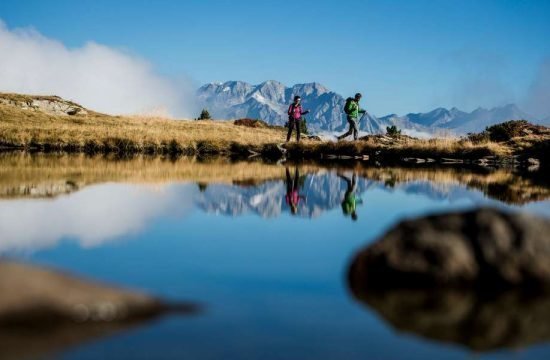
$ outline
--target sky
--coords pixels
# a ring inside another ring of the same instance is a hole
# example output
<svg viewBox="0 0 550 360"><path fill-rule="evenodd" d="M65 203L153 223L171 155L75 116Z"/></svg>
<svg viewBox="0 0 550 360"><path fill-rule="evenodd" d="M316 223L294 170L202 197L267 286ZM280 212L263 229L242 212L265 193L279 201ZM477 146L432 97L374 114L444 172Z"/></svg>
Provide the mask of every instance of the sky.
<svg viewBox="0 0 550 360"><path fill-rule="evenodd" d="M190 0L186 1L106 0L58 1L2 0L0 6L0 91L33 90L41 92L54 91L84 99L85 103L111 109L117 101L131 103L117 112L141 111L135 99L151 99L147 106L159 103L155 97L168 98L172 105L204 83L240 80L255 84L268 80L277 80L287 85L315 81L346 97L359 91L364 94L364 106L376 115L429 111L436 107L457 107L464 110L515 103L539 117L550 116L545 94L550 90L550 0L482 0L306 1ZM67 70L80 86L62 84L64 75ZM39 80L29 75L29 66L40 68ZM33 50L17 53L21 43ZM110 106L101 98L110 95L113 87ZM183 103L181 107L189 110L193 105ZM84 68L89 69L87 75L76 70ZM60 74L46 79L44 74ZM121 76L116 66L123 68Z"/></svg>

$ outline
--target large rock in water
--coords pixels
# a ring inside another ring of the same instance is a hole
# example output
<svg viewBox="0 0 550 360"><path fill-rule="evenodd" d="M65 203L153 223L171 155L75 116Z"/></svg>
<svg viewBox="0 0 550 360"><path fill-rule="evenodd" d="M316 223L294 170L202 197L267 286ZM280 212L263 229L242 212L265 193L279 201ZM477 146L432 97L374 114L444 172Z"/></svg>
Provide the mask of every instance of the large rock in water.
<svg viewBox="0 0 550 360"><path fill-rule="evenodd" d="M479 286L483 288L503 288L515 286L536 287L550 285L550 221L523 214L515 214L487 208L476 210L429 216L417 219L403 221L383 236L380 240L357 254L349 270L349 280L354 288L369 287L387 288L404 287L467 286Z"/></svg>
<svg viewBox="0 0 550 360"><path fill-rule="evenodd" d="M491 351L503 348L520 348L550 340L550 259L550 221L521 214L506 213L493 209L480 209L470 211L436 215L401 222L379 240L356 255L349 270L348 285L354 298L373 309L396 330L408 332L433 340L458 344L476 351Z"/></svg>
<svg viewBox="0 0 550 360"><path fill-rule="evenodd" d="M148 295L115 288L83 280L58 272L18 263L2 260L0 264L0 327L16 326L51 327L61 323L131 322L157 316L167 311L173 310L190 311L194 309L192 304L183 304L175 306L168 305L156 298Z"/></svg>
<svg viewBox="0 0 550 360"><path fill-rule="evenodd" d="M167 312L175 312L188 314L198 309L194 304L188 303L168 304L152 296L136 292L116 288L81 279L55 271L4 260L0 260L0 345L0 359L13 360L47 358L57 358L58 353L82 343L94 340L136 327Z"/></svg>

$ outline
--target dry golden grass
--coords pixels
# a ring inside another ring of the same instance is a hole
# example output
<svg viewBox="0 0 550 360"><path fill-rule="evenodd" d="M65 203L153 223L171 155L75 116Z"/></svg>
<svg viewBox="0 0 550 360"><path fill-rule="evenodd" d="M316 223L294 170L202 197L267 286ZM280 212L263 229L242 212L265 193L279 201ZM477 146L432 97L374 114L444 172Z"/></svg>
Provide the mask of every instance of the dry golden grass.
<svg viewBox="0 0 550 360"><path fill-rule="evenodd" d="M24 110L8 105L0 105L0 140L6 144L29 146L33 144L49 144L54 147L68 145L83 147L89 144L99 145L108 143L118 139L123 139L139 149L150 147L158 147L174 141L182 147L195 147L199 141L204 141L222 148L228 147L233 141L243 145L261 145L267 143L281 143L284 139L284 131L270 128L257 128L253 129L234 125L230 122L218 121L200 121L170 120L157 118L112 116L99 114L64 116L49 115L40 111Z"/></svg>

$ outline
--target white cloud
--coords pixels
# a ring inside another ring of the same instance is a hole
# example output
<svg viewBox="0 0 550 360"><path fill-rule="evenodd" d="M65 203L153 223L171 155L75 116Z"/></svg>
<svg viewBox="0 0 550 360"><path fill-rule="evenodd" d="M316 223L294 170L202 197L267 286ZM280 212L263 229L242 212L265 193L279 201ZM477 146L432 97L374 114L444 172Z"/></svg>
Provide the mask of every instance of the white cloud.
<svg viewBox="0 0 550 360"><path fill-rule="evenodd" d="M154 218L164 215L177 213L180 217L192 209L197 191L195 184L172 186L166 186L156 189L150 187L125 184L105 184L88 187L79 192L53 199L14 200L0 201L0 253L27 252L53 247L64 238L73 238L84 248L95 247L128 234L137 233L146 227Z"/></svg>
<svg viewBox="0 0 550 360"><path fill-rule="evenodd" d="M0 19L0 91L33 94L56 95L75 101L93 110L115 114L144 113L164 109L173 116L192 116L195 112L193 84L189 81L174 82L155 73L149 63L142 59L123 51L93 42L89 42L78 48L68 48L59 41L45 37L33 29L9 29Z"/></svg>

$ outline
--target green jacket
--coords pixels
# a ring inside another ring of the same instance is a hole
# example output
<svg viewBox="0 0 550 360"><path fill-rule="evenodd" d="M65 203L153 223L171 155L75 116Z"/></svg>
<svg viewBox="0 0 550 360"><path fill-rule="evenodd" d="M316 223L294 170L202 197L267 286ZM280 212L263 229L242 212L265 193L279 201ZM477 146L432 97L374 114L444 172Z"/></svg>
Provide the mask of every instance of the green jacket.
<svg viewBox="0 0 550 360"><path fill-rule="evenodd" d="M362 114L366 112L366 110L360 108L358 102L354 100L352 100L350 104L350 110L351 110L348 116L354 119L357 119L360 113Z"/></svg>
<svg viewBox="0 0 550 360"><path fill-rule="evenodd" d="M362 199L361 199L352 192L346 192L344 199L341 204L343 212L346 216L356 211L356 207L357 203L362 204Z"/></svg>

